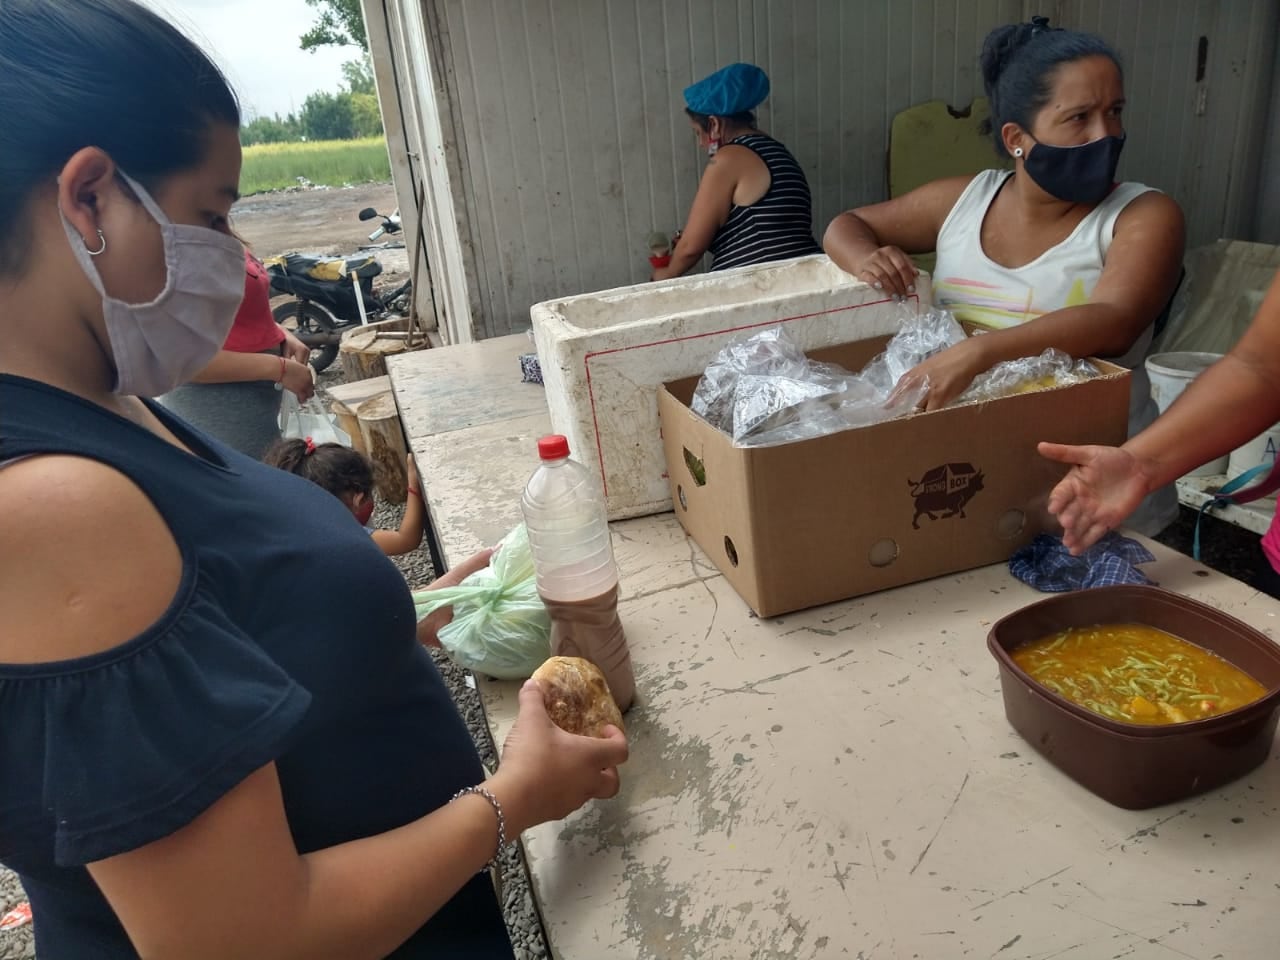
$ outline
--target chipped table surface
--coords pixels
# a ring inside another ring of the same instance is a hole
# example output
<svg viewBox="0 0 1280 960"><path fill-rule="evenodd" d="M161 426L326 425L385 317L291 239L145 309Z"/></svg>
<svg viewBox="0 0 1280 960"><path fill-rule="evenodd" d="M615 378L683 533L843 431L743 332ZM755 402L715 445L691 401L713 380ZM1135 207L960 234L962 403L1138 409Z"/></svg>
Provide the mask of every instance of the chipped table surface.
<svg viewBox="0 0 1280 960"><path fill-rule="evenodd" d="M388 358L395 371L393 384L400 406L406 438L429 436L502 420L532 412L546 412L542 385L522 382L519 356L535 351L528 335L517 335L483 341L463 347L430 349Z"/></svg>
<svg viewBox="0 0 1280 960"><path fill-rule="evenodd" d="M621 609L636 667L638 703L626 716L631 747L620 796L524 834L536 891L554 953L561 959L859 957L869 960L1172 958L1271 960L1280 932L1280 767L1276 753L1254 774L1202 797L1149 811L1120 811L1061 775L1014 733L1004 718L997 669L984 641L992 621L1042 596L993 566L770 620L756 619L669 513L612 525L624 592ZM550 428L536 392L526 407L480 423L429 434L408 430L445 552L453 561L505 534L519 519L518 495L536 460L532 441ZM1146 542L1158 560L1146 569L1162 586L1211 603L1274 636L1280 604L1155 543ZM391 375L406 424L432 421L431 398L410 385L476 371L465 345L392 358ZM525 337L488 342L491 365L455 395L502 396L519 373L512 357L528 348ZM514 719L517 684L481 682L486 709L499 742Z"/></svg>

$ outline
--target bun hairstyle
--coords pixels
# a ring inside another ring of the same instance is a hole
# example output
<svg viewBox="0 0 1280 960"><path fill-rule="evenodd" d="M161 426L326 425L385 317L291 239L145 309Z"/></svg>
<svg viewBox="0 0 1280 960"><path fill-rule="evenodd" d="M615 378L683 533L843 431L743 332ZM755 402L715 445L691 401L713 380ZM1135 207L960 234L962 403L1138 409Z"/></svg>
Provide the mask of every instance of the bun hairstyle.
<svg viewBox="0 0 1280 960"><path fill-rule="evenodd" d="M1002 127L1011 121L1029 132L1037 113L1050 101L1054 74L1060 65L1094 56L1106 56L1122 71L1118 55L1104 40L1092 34L1051 27L1047 17L1037 16L1029 23L1010 24L996 28L985 38L980 60L986 95L990 103L991 113L981 132L991 134L998 156L1008 156L1001 134Z"/></svg>
<svg viewBox="0 0 1280 960"><path fill-rule="evenodd" d="M30 243L25 221L34 190L52 181L69 158L83 147L96 146L110 154L118 166L151 190L170 175L198 166L205 156L210 128L217 123L239 128L240 113L236 97L216 65L194 43L162 17L130 0L0 0L0 99L4 112L0 128L0 277L21 272Z"/></svg>
<svg viewBox="0 0 1280 960"><path fill-rule="evenodd" d="M369 460L358 452L336 443L315 444L308 439L279 439L267 450L262 459L265 464L294 474L312 482L337 497L358 493L368 496L372 493L374 480L372 466Z"/></svg>

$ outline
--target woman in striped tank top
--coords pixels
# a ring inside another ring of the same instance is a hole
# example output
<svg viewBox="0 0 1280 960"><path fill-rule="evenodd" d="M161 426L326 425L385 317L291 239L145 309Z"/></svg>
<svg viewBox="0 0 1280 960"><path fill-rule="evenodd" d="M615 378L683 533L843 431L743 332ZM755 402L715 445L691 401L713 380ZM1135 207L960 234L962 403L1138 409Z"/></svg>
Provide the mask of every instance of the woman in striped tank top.
<svg viewBox="0 0 1280 960"><path fill-rule="evenodd" d="M782 144L757 129L754 110L769 93L769 80L757 66L740 63L726 67L684 90L686 110L699 143L710 157L684 230L678 237L668 266L654 270L654 281L679 276L693 268L708 251L712 257L711 271L796 257L821 252L813 237L811 196L805 175L796 160Z"/></svg>

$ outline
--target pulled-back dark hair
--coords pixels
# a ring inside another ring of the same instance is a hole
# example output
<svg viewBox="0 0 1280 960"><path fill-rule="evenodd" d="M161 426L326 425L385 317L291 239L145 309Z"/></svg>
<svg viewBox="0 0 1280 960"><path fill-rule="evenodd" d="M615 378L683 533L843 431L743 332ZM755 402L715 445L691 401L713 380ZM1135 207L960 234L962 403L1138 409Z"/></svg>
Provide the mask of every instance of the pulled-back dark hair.
<svg viewBox="0 0 1280 960"><path fill-rule="evenodd" d="M75 151L94 145L108 152L120 167L150 189L166 177L198 165L206 154L208 128L217 122L239 127L240 115L237 99L219 69L197 46L163 18L131 0L0 0L0 101L4 113L0 128L0 276L22 269L28 234L23 223L32 192L46 180L50 182Z"/></svg>
<svg viewBox="0 0 1280 960"><path fill-rule="evenodd" d="M370 495L373 488L373 470L370 461L362 454L335 442L317 445L308 453L308 441L299 439L282 439L275 442L262 457L265 464L290 472L314 483L337 497L358 493Z"/></svg>
<svg viewBox="0 0 1280 960"><path fill-rule="evenodd" d="M744 111L724 116L721 118L735 123L755 127L757 119L754 111ZM686 107L685 112L704 132L709 133L711 120L713 115L696 112Z"/></svg>
<svg viewBox="0 0 1280 960"><path fill-rule="evenodd" d="M980 60L985 90L991 109L990 118L984 123L983 132L992 134L998 155L1008 156L1001 134L1002 126L1013 121L1029 133L1035 116L1051 100L1053 75L1060 65L1093 56L1106 56L1122 71L1118 55L1104 40L1092 34L1050 27L1047 18L1038 16L1029 23L1010 24L996 28L985 38Z"/></svg>

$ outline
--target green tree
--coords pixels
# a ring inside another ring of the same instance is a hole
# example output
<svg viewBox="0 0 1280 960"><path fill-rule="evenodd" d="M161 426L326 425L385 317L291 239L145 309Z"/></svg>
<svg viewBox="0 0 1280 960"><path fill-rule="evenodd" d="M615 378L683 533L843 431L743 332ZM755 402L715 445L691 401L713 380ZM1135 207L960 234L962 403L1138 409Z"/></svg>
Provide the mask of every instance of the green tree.
<svg viewBox="0 0 1280 960"><path fill-rule="evenodd" d="M383 128L371 58L366 50L362 57L343 63L342 70L345 89L335 93L313 93L304 103L298 122L301 134L312 140L346 139L382 135ZM319 22L301 39L304 50L328 44L365 46L366 38L360 0L307 0L308 4L321 10Z"/></svg>
<svg viewBox="0 0 1280 960"><path fill-rule="evenodd" d="M376 88L371 59L367 53L363 58L346 62L342 66L342 73L349 92L353 94L363 94L376 95Z"/></svg>
<svg viewBox="0 0 1280 960"><path fill-rule="evenodd" d="M293 142L301 138L301 129L297 118L291 114L284 119L278 115L268 117L264 116L255 118L243 126L241 132L241 141L246 146L265 143Z"/></svg>
<svg viewBox="0 0 1280 960"><path fill-rule="evenodd" d="M303 134L310 140L338 140L353 139L358 135L352 95L346 92L334 93L317 92L308 96L302 108L299 119Z"/></svg>
<svg viewBox="0 0 1280 960"><path fill-rule="evenodd" d="M348 45L367 48L367 35L360 0L307 0L307 4L320 11L317 22L301 37L301 49L310 50L327 45L344 46Z"/></svg>
<svg viewBox="0 0 1280 960"><path fill-rule="evenodd" d="M351 101L354 127L358 137L372 137L382 135L384 131L380 107L376 95L369 93L353 93L348 95Z"/></svg>

